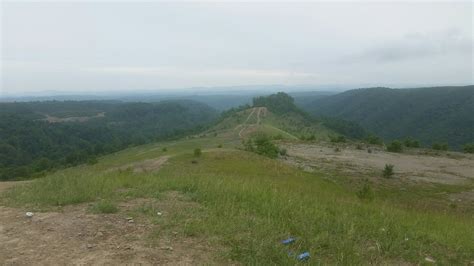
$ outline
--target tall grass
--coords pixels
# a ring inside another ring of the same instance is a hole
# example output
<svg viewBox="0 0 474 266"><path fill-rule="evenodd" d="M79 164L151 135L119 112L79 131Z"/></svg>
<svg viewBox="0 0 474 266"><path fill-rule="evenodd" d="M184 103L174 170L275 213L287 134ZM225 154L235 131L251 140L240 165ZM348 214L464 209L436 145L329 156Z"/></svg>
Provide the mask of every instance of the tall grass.
<svg viewBox="0 0 474 266"><path fill-rule="evenodd" d="M247 264L294 264L296 260L288 255L288 251L300 252L309 251L312 256L310 263L335 264L374 264L423 263L425 256L432 256L439 264L465 264L474 259L474 224L472 220L437 214L398 209L389 204L375 200L371 202L361 202L355 195L324 179L318 174L307 173L270 159L246 152L204 152L198 164L190 164L193 159L192 148L170 159L169 163L156 173L134 173L130 171L95 171L96 166L68 169L7 192L7 201L16 204L43 206L73 204L101 199L121 200L125 197L117 190L127 188L127 197L154 197L162 192L172 190L188 194L203 207L198 219L186 220L185 215L177 218L176 224L185 224L186 234L214 239L215 244L227 247L223 256ZM290 248L282 246L279 241L289 236L298 237L298 241Z"/></svg>

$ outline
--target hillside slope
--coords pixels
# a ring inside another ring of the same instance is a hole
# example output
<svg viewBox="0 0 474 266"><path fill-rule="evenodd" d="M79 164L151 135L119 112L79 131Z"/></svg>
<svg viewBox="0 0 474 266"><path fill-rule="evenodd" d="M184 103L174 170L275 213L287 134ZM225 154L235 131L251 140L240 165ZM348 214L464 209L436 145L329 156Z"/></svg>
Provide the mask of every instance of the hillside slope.
<svg viewBox="0 0 474 266"><path fill-rule="evenodd" d="M277 139L304 139L309 138L313 139L326 140L329 135L337 133L327 128L322 121L314 119L306 113L302 111L295 105L292 97L284 93L279 93L266 96L261 96L253 99L253 107L247 106L243 106L237 109L232 109L223 113L220 121L207 132L211 133L233 135L238 138L243 139L261 133Z"/></svg>
<svg viewBox="0 0 474 266"><path fill-rule="evenodd" d="M74 165L86 162L93 162L96 156L116 151L131 146L181 135L186 132L208 124L217 117L217 112L204 104L190 101L172 101L156 103L128 103L105 101L65 101L53 101L49 102L9 103L0 103L0 180L20 178L25 178L37 173L60 167Z"/></svg>
<svg viewBox="0 0 474 266"><path fill-rule="evenodd" d="M462 87L442 87L407 89L372 88L352 90L314 101L304 106L305 110L313 114L331 116L356 122L364 127L388 140L397 138L412 137L419 139L424 145L429 145L435 142L447 142L453 147L458 148L465 143L474 141L474 93L474 86L466 86Z"/></svg>

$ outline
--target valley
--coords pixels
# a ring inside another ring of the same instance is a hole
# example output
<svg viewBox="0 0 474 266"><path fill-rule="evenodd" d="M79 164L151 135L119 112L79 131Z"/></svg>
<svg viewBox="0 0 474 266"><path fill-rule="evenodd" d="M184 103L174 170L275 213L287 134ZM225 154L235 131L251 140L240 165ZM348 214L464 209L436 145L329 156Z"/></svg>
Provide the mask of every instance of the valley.
<svg viewBox="0 0 474 266"><path fill-rule="evenodd" d="M175 140L160 141L129 148L100 157L96 164L84 164L52 172L41 178L23 183L2 183L1 199L0 260L12 264L49 263L53 262L123 264L131 263L175 265L180 264L296 264L295 258L287 252L311 252L310 264L393 264L414 265L435 262L441 264L472 264L474 251L472 230L474 214L472 192L474 188L473 155L454 152L439 152L426 149L406 149L399 153L387 152L383 146L367 144L359 140L348 140L343 143L330 142L330 136L338 133L324 127L324 123L308 120L297 112L275 113L267 107L257 106L232 112L203 132ZM268 136L279 149L285 149L285 154L273 159L247 151L242 143L262 135ZM388 179L381 176L384 164L394 164L394 176ZM371 190L373 200L358 196L367 183ZM291 236L299 238L294 246L283 246L280 241ZM29 211L33 212L33 218L24 216ZM314 136L304 141L299 136Z"/></svg>

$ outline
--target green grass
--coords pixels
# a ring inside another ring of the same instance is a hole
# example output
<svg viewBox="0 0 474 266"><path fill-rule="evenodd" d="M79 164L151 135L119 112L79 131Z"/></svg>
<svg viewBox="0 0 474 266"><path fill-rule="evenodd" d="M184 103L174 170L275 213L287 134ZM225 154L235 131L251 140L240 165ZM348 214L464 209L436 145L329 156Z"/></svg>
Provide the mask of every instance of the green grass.
<svg viewBox="0 0 474 266"><path fill-rule="evenodd" d="M312 257L309 264L373 264L424 263L425 256L431 256L440 264L452 265L467 264L474 259L474 221L468 217L398 208L388 202L376 199L371 202L360 201L353 192L327 180L323 173L307 173L277 161L247 152L215 148L217 143L227 143L221 140L203 139L193 139L184 141L152 144L126 150L100 159L98 164L67 169L6 192L4 200L7 204L44 208L89 202L108 202L112 203L138 197L157 197L166 191L178 191L201 206L197 212L183 211L169 217L160 218L159 223L169 225L150 233L150 239L158 238L167 230L176 230L176 224L183 234L190 237L203 237L209 239L216 247L223 246L220 256L246 264L295 264L295 260L287 255L289 248L296 252L309 251ZM136 161L163 156L172 155L167 164L156 173L134 173L130 171L106 170ZM290 248L282 246L279 241L289 236L298 237L298 241ZM204 151L196 164L192 164L193 150L200 146ZM144 206L143 213L150 213L150 220L155 210ZM168 148L167 152L161 151L164 146Z"/></svg>
<svg viewBox="0 0 474 266"><path fill-rule="evenodd" d="M96 203L91 207L91 211L94 213L103 213L107 214L112 213L117 213L118 211L118 210L117 206L113 203L107 200L102 200Z"/></svg>

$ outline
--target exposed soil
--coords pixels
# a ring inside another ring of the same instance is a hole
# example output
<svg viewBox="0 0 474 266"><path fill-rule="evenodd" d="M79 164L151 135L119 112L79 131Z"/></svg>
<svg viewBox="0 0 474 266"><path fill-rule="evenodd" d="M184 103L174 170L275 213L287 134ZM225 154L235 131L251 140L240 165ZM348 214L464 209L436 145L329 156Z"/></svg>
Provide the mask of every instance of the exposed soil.
<svg viewBox="0 0 474 266"><path fill-rule="evenodd" d="M45 114L43 114L47 117L41 120L43 120L47 121L50 123L54 123L73 122L78 122L82 123L94 118L101 118L105 117L105 113L103 112L101 112L94 116L90 116L74 117L67 117L63 118L52 116Z"/></svg>
<svg viewBox="0 0 474 266"><path fill-rule="evenodd" d="M31 219L25 216L26 210L0 206L0 261L2 265L54 265L77 264L133 264L148 265L153 264L172 265L208 264L213 262L212 249L206 240L187 236L179 232L161 234L151 242L149 235L161 225L152 224L149 217L136 211L137 209L152 205L154 209L159 209L162 214L159 219L168 219L176 212L186 212L186 208L195 208L199 207L197 203L185 201L178 192L167 193L164 199L137 199L119 204L119 212L115 214L93 214L89 212L89 204L83 204L65 207L59 212L49 212L35 213ZM133 218L128 217L132 212Z"/></svg>
<svg viewBox="0 0 474 266"><path fill-rule="evenodd" d="M130 169L135 173L147 172L151 172L159 170L168 160L171 156L161 156L161 157L154 159L150 159L130 164L129 164L119 167L109 169L108 171L122 170L123 171Z"/></svg>
<svg viewBox="0 0 474 266"><path fill-rule="evenodd" d="M254 132L258 126L261 122L261 116L265 117L267 114L267 108L265 107L254 107L249 115L244 122L236 127L235 129L241 128L241 129L238 134L240 138L244 138L244 132L247 131ZM254 124L247 124L247 123L253 115L254 117L255 111L256 113L256 123Z"/></svg>
<svg viewBox="0 0 474 266"><path fill-rule="evenodd" d="M308 170L313 167L325 169L335 169L345 172L359 174L364 174L377 172L381 172L386 163L394 165L395 176L405 178L417 182L417 181L448 184L466 184L474 182L474 156L457 156L460 158L450 158L446 157L387 152L376 148L371 148L372 153L368 153L367 149L359 150L353 147L339 147L339 151L336 151L336 147L326 144L286 144L285 146L290 156L289 162L300 166Z"/></svg>

